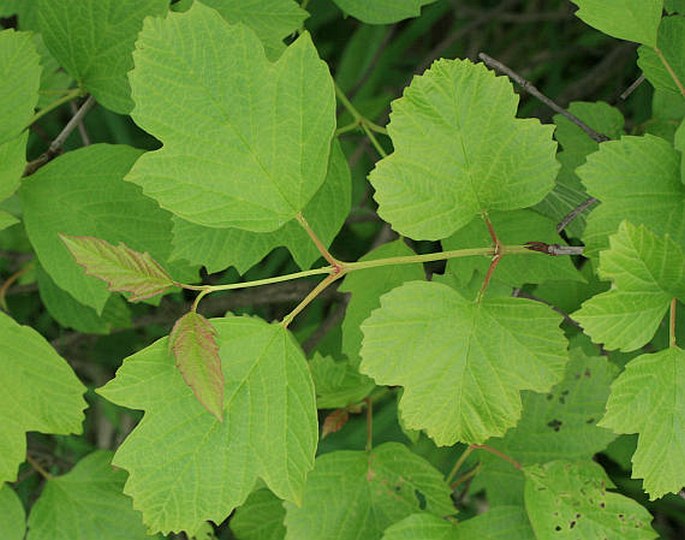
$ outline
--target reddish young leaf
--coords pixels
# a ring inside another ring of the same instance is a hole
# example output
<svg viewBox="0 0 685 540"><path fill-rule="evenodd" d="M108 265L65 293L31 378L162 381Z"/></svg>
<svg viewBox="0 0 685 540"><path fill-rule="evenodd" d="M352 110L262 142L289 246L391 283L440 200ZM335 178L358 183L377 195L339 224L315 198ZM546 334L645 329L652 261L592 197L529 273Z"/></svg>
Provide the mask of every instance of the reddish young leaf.
<svg viewBox="0 0 685 540"><path fill-rule="evenodd" d="M202 405L222 423L223 420L224 379L216 339L216 331L209 321L201 315L190 311L176 322L169 336L169 344L170 350L184 379Z"/></svg>
<svg viewBox="0 0 685 540"><path fill-rule="evenodd" d="M323 425L321 438L323 438L342 429L349 419L349 414L348 410L343 408L344 409L338 409L329 414L324 421Z"/></svg>
<svg viewBox="0 0 685 540"><path fill-rule="evenodd" d="M106 282L110 291L131 293L130 300L134 302L148 298L164 292L175 285L174 281L171 277L147 252L143 253L134 250L122 243L115 246L104 240L95 237L59 235L63 242L74 257L77 263L84 268L86 274L96 277Z"/></svg>

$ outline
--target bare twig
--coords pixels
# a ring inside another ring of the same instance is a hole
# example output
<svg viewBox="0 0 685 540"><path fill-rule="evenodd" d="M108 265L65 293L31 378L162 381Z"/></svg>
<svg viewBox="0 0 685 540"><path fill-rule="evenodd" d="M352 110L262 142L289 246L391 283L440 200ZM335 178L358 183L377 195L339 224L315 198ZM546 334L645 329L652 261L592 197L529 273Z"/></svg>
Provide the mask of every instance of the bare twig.
<svg viewBox="0 0 685 540"><path fill-rule="evenodd" d="M88 146L92 143L89 135L85 127L82 115L78 123L79 136L80 135L83 145L84 146ZM78 107L74 102L70 102L69 104L73 115L77 115L78 111L79 111Z"/></svg>
<svg viewBox="0 0 685 540"><path fill-rule="evenodd" d="M643 73L619 96L621 100L625 100L647 79Z"/></svg>
<svg viewBox="0 0 685 540"><path fill-rule="evenodd" d="M23 176L28 176L34 173L41 167L59 155L66 140L73 131L80 123L87 112L91 109L95 102L93 97L89 96L73 117L70 120L60 133L51 143L47 151L42 154L37 158L26 165Z"/></svg>
<svg viewBox="0 0 685 540"><path fill-rule="evenodd" d="M589 197L573 209L567 214L564 217L556 226L556 232L560 233L574 220L583 212L588 208L598 202L600 201L594 197Z"/></svg>
<svg viewBox="0 0 685 540"><path fill-rule="evenodd" d="M589 126L579 118L557 104L552 100L543 94L531 83L502 63L481 52L478 56L485 64L505 74L522 87L522 89L535 97L551 109L560 114L579 127L590 137L595 141L599 143L611 140L607 136L596 131Z"/></svg>

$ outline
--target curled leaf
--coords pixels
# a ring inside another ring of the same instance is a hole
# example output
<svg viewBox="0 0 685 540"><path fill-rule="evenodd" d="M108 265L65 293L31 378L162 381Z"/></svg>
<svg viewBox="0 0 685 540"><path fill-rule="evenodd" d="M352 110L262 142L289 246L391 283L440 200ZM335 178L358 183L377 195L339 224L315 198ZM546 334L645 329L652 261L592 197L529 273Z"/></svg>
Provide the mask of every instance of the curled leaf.
<svg viewBox="0 0 685 540"><path fill-rule="evenodd" d="M136 251L121 243L117 246L98 238L86 236L73 236L60 234L60 238L74 257L77 263L85 269L86 274L96 277L106 282L110 291L115 292L127 292L131 294L130 301L137 301L149 298L162 293L175 286L175 282L163 267L151 257L147 252L143 253Z"/></svg>
<svg viewBox="0 0 685 540"><path fill-rule="evenodd" d="M177 366L186 382L202 405L221 422L223 421L224 379L216 336L216 331L210 322L203 316L195 312L189 312L176 322L169 336L169 346Z"/></svg>

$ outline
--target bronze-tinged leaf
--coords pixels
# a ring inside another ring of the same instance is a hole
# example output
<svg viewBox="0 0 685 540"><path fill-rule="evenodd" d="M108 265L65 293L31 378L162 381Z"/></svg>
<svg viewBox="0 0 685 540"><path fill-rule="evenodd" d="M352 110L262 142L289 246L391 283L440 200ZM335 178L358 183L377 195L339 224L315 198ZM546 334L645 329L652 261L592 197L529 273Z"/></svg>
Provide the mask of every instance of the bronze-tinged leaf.
<svg viewBox="0 0 685 540"><path fill-rule="evenodd" d="M329 414L324 421L323 425L321 438L323 439L332 433L334 433L342 429L349 419L349 414L348 410L343 408L344 409L338 409Z"/></svg>
<svg viewBox="0 0 685 540"><path fill-rule="evenodd" d="M122 243L115 246L104 240L98 238L86 236L73 236L60 234L60 238L74 257L77 263L84 268L86 274L96 277L106 282L110 291L115 292L127 292L131 294L129 299L133 302L149 298L162 293L175 286L175 282L171 277L147 252L143 253L134 250Z"/></svg>
<svg viewBox="0 0 685 540"><path fill-rule="evenodd" d="M220 357L218 353L219 349L216 339L216 332L209 320L195 312L189 312L179 319L175 324L169 336L169 344L170 350L184 379L202 405L221 422L223 422L224 380Z"/></svg>

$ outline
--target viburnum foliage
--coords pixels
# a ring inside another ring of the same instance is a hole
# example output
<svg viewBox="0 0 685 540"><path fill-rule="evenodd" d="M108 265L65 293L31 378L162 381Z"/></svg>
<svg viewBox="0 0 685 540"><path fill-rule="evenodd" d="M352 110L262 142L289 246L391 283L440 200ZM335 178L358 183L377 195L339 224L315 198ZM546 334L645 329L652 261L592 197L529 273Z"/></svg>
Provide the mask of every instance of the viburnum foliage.
<svg viewBox="0 0 685 540"><path fill-rule="evenodd" d="M426 34L437 17L461 3L448 0L0 0L0 221L0 307L0 535L3 539L58 540L177 538L252 540L658 538L650 510L682 524L685 480L685 361L682 305L685 301L685 2L677 0L573 0L573 8L592 39L635 43L643 92L653 92L652 116L627 125L620 109L603 102L575 102L562 110L518 75L493 59L437 58L389 96L359 91L384 61L382 52L398 28ZM356 21L359 33L340 60L311 28L343 13ZM556 109L551 123L521 112L515 82ZM109 121L110 133L91 144L84 121L90 110ZM290 294L280 313L260 309L277 285ZM373 240L351 246L349 229L355 227ZM357 85L350 83L350 65L363 58ZM250 305L217 307L250 292ZM356 137L368 163L362 159L348 137ZM32 302L12 293L22 286Z"/></svg>

